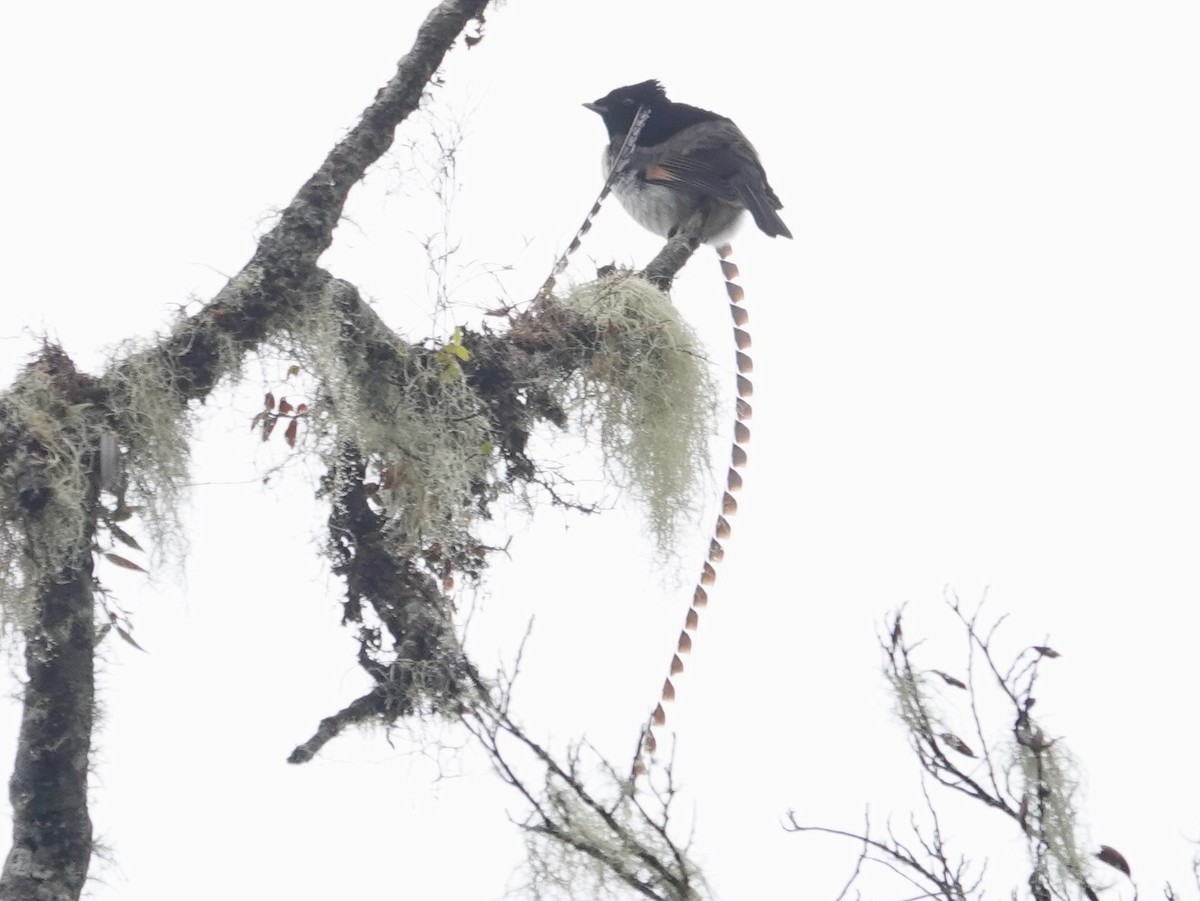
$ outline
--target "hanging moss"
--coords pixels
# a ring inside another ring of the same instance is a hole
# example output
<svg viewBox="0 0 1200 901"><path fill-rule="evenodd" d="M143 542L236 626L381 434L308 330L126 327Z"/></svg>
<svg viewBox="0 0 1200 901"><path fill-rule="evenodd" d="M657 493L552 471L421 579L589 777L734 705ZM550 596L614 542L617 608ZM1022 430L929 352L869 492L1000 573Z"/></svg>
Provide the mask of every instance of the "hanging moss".
<svg viewBox="0 0 1200 901"><path fill-rule="evenodd" d="M662 556L674 556L679 529L693 520L699 496L712 481L708 443L716 421L718 392L698 337L663 293L642 278L622 275L604 278L578 287L561 303L592 323L589 352L581 361L580 376L566 386L563 405L576 411L585 434L595 436L610 472L645 508L649 527Z"/></svg>
<svg viewBox="0 0 1200 901"><path fill-rule="evenodd" d="M92 525L92 469L102 430L92 402L71 396L68 385L77 379L72 365L60 349L47 345L19 375L8 392L0 397L0 432L3 438L0 454L0 614L6 623L24 629L33 622L33 606L39 593L88 550Z"/></svg>
<svg viewBox="0 0 1200 901"><path fill-rule="evenodd" d="M436 545L460 549L474 545L469 529L479 510L480 499L496 495L491 428L481 400L462 373L458 358L429 348L401 345L380 323L372 334L368 322L346 320L335 302L312 303L302 316L292 320L282 341L304 369L317 380L316 398L308 413L308 446L324 460L328 473L346 472L340 457L346 446L352 446L378 487L374 495L399 548L410 555ZM327 492L336 499L343 491L335 484Z"/></svg>

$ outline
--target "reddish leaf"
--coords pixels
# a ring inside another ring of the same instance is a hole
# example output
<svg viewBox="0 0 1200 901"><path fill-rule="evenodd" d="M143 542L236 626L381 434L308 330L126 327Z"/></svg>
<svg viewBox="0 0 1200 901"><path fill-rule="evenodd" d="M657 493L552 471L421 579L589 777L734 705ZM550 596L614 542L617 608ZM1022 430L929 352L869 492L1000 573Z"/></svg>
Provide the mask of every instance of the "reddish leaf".
<svg viewBox="0 0 1200 901"><path fill-rule="evenodd" d="M128 520L140 510L140 506L127 506L121 505L112 513L111 518L113 522L120 522Z"/></svg>
<svg viewBox="0 0 1200 901"><path fill-rule="evenodd" d="M305 415L308 411L308 405L305 403L300 403L296 409L297 415Z"/></svg>
<svg viewBox="0 0 1200 901"><path fill-rule="evenodd" d="M285 432L285 440L290 448L294 448L296 442L298 427L298 420L292 418Z"/></svg>
<svg viewBox="0 0 1200 901"><path fill-rule="evenodd" d="M964 689L968 687L960 680L944 672L936 670L931 671L942 678L947 684L957 688Z"/></svg>
<svg viewBox="0 0 1200 901"><path fill-rule="evenodd" d="M127 532L119 526L110 522L109 529L114 538L131 548L139 551L143 550L137 541Z"/></svg>
<svg viewBox="0 0 1200 901"><path fill-rule="evenodd" d="M251 430L253 431L256 426L271 414L265 411L261 411L253 417L251 424Z"/></svg>
<svg viewBox="0 0 1200 901"><path fill-rule="evenodd" d="M278 412L285 415L291 413L294 407L285 398L281 398L278 405Z"/></svg>
<svg viewBox="0 0 1200 901"><path fill-rule="evenodd" d="M665 680L662 692L662 700L667 701L673 701L675 698L675 690L673 685L669 678Z"/></svg>
<svg viewBox="0 0 1200 901"><path fill-rule="evenodd" d="M1127 877L1131 877L1131 869L1128 863L1122 854L1110 846L1101 844L1099 852L1095 856L1103 862L1123 872Z"/></svg>
<svg viewBox="0 0 1200 901"><path fill-rule="evenodd" d="M263 421L262 428L262 441L266 442L269 438L279 420L277 416L269 413Z"/></svg>
<svg viewBox="0 0 1200 901"><path fill-rule="evenodd" d="M275 397L272 392L267 392L264 398L264 409L268 411L274 410L276 401L275 402Z"/></svg>
<svg viewBox="0 0 1200 901"><path fill-rule="evenodd" d="M146 573L147 571L139 565L117 554L110 552L106 552L102 555L115 565L131 570Z"/></svg>

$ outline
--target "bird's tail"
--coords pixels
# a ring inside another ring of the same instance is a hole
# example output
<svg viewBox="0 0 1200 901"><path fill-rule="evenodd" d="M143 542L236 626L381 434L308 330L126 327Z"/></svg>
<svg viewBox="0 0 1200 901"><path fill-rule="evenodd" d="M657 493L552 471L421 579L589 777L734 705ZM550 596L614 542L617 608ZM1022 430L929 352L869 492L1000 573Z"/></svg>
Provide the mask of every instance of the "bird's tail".
<svg viewBox="0 0 1200 901"><path fill-rule="evenodd" d="M765 192L748 185L739 185L737 189L738 196L742 203L751 213L758 227L766 234L772 237L781 236L789 239L793 237L791 233L776 211L783 206L768 186Z"/></svg>

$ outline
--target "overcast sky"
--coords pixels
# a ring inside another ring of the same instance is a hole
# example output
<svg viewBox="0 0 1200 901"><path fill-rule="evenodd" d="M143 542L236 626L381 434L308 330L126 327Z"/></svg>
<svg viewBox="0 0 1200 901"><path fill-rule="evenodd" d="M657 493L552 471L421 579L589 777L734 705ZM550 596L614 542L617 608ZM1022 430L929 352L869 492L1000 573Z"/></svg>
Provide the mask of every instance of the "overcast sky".
<svg viewBox="0 0 1200 901"><path fill-rule="evenodd" d="M956 672L965 650L943 607L946 589L1009 620L1002 633L1007 652L1048 639L1064 655L1043 673L1038 709L1081 761L1091 836L1125 853L1147 899L1168 879L1184 887L1200 826L1195 714L1200 600L1200 428L1197 411L1200 274L1200 11L1194 3L578 3L514 0L492 13L482 45L450 55L430 113L463 129L450 230L462 243L451 265L452 315L435 318L421 243L445 224L401 145L428 135L431 117L402 126L397 149L356 192L324 265L360 285L387 321L412 339L479 321L481 310L533 294L599 189L603 124L579 105L620 85L656 76L675 98L730 115L758 147L795 241L769 240L750 227L735 240L755 342L753 444L735 531L671 717L699 857L721 898L833 898L849 872L855 848L781 833L780 815L854 830L866 809L903 824L919 783L881 677L875 631L905 601L928 664ZM299 462L262 487L262 474L285 455L248 435L255 397L282 376L287 360L248 366L245 391L214 396L198 425L187 558L146 580L102 568L148 654L109 641L100 681L104 717L94 759L93 820L109 861L93 865L93 898L340 897L500 898L522 858L505 810L522 811L452 727L343 736L301 769L284 763L291 748L364 688L339 611L340 589L319 560L321 510L311 501L312 466ZM7 11L0 48L5 214L1 219L0 363L6 383L44 332L92 369L119 340L153 335L183 302L209 299L390 74L426 11L424 3L215 3L186 10L143 2L22 4ZM648 553L638 510L608 489L590 455L548 434L539 446L613 509L589 520L546 508L499 522L516 536L476 597L470 644L485 668L510 660L531 615L536 619L518 692L530 730L558 745L584 734L623 760L655 697L711 524L699 520L677 571L663 571ZM728 385L731 352L724 296L710 254L699 254L674 291ZM571 270L581 280L599 263L645 264L660 243L609 204ZM1019 837L955 803L961 852L1019 860ZM0 718L0 757L10 759L20 712L13 700Z"/></svg>

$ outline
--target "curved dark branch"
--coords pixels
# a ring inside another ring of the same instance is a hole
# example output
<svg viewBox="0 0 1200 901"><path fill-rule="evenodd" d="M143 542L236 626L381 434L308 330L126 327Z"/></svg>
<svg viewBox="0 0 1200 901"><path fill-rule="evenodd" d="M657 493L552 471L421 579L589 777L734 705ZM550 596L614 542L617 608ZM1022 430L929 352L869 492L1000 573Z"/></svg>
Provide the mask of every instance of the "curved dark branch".
<svg viewBox="0 0 1200 901"><path fill-rule="evenodd" d="M298 300L314 290L318 257L329 247L350 191L393 144L396 127L417 109L424 90L459 34L473 20L481 20L489 0L444 0L425 18L411 50L402 58L392 79L382 88L344 139L337 144L280 215L279 223L264 236L250 261L218 294L213 301L173 334L161 351L171 357L179 377L176 388L184 400L206 396L222 374L220 360L221 338L231 339L240 347L252 347L269 334L296 307Z"/></svg>

